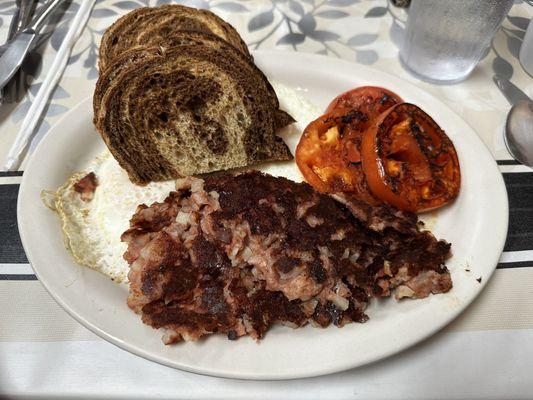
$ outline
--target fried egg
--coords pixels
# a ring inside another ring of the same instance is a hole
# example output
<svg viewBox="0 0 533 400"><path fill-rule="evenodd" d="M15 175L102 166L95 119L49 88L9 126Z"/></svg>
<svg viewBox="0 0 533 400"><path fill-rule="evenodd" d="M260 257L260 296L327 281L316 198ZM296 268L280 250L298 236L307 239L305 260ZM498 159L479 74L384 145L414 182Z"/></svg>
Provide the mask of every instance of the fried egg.
<svg viewBox="0 0 533 400"><path fill-rule="evenodd" d="M126 281L129 267L123 256L128 246L119 239L123 232L129 228L129 221L139 204L149 204L162 201L168 196L169 192L175 189L174 181L151 183L145 186L137 186L130 181L126 172L120 166L107 149L90 164L85 171L73 175L64 186L59 189L56 195L55 207L62 221L62 227L67 247L77 262L101 272L118 282ZM92 171L96 175L98 183L91 201L83 201L74 186L78 181Z"/></svg>
<svg viewBox="0 0 533 400"><path fill-rule="evenodd" d="M150 205L155 202L162 202L175 187L174 181L160 182L153 182L145 186L139 186L132 183L125 172L107 149L91 163L83 171L73 174L55 194L54 206L61 220L63 234L66 246L77 263L99 271L117 282L126 282L129 267L123 256L128 246L121 241L121 236L129 227L129 221L139 204ZM281 108L293 116L297 123L290 126L279 132L293 153L299 140L301 133L308 123L319 116L319 110L294 90L284 85L273 82L273 86L279 97ZM302 179L293 161L286 163L269 163L258 169L273 175L282 176L298 181ZM98 182L92 200L84 201L75 189L75 184L92 171Z"/></svg>

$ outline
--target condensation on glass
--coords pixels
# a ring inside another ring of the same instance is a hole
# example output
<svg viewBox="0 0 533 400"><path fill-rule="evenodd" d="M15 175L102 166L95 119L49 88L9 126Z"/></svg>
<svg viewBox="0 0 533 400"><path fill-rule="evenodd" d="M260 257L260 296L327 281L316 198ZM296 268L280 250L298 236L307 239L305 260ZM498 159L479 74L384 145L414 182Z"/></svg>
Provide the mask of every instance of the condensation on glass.
<svg viewBox="0 0 533 400"><path fill-rule="evenodd" d="M416 76L424 80L437 83L453 83L465 79L473 70L485 53L494 35L509 11L513 4L513 0L412 0L409 8L406 31L400 53L400 59L405 68Z"/></svg>

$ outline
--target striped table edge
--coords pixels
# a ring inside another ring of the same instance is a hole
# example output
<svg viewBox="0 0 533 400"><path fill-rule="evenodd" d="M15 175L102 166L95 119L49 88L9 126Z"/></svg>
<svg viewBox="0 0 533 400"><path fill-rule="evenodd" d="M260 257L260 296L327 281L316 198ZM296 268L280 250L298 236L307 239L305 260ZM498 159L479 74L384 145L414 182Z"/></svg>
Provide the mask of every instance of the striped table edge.
<svg viewBox="0 0 533 400"><path fill-rule="evenodd" d="M497 267L499 269L533 267L533 170L513 160L496 160L505 181L509 197L510 211L510 219L508 239ZM37 279L24 253L18 232L16 216L16 205L19 187L24 171L0 171L0 204L4 205L0 214L0 281L33 281Z"/></svg>

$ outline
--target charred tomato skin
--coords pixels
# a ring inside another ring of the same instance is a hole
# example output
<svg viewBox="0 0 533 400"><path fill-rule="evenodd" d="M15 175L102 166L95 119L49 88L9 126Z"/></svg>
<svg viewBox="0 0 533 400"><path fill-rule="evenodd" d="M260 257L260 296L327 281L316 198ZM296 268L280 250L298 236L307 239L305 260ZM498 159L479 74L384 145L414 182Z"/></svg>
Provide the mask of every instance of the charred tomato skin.
<svg viewBox="0 0 533 400"><path fill-rule="evenodd" d="M362 130L367 123L366 115L355 110L345 109L337 109L332 112L321 116L307 126L304 131L295 152L296 163L305 180L318 191L324 193L331 193L344 192L372 204L381 203L371 193L367 186L362 168L361 158L359 150L361 138L351 135L354 130Z"/></svg>
<svg viewBox="0 0 533 400"><path fill-rule="evenodd" d="M360 149L363 135L376 117L389 108L403 101L400 97L387 89L371 86L362 86L348 91L336 97L329 105L325 114L309 124L302 136L296 150L296 162L306 181L319 191L325 193L343 192L374 205L381 202L372 195L368 188L362 168Z"/></svg>
<svg viewBox="0 0 533 400"><path fill-rule="evenodd" d="M461 182L460 168L457 153L451 140L432 118L417 106L407 103L401 103L382 113L368 129L363 136L361 150L363 168L368 185L373 194L384 202L403 210L417 212L426 211L440 207L448 203L458 196Z"/></svg>
<svg viewBox="0 0 533 400"><path fill-rule="evenodd" d="M328 106L326 110L326 114L338 109L357 109L366 114L370 120L378 116L387 109L395 105L403 102L400 96L390 90L374 86L363 86L348 91L336 97Z"/></svg>

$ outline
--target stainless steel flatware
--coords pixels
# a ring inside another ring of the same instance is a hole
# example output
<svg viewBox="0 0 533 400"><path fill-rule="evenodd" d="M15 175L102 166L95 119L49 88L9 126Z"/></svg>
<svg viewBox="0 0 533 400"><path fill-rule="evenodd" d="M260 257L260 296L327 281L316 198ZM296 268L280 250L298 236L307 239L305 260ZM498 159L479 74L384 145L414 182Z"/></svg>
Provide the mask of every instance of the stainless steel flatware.
<svg viewBox="0 0 533 400"><path fill-rule="evenodd" d="M17 33L21 31L30 23L35 3L35 0L16 0L17 12L13 19L12 23L10 27L10 39Z"/></svg>
<svg viewBox="0 0 533 400"><path fill-rule="evenodd" d="M25 29L30 22L32 17L37 0L16 0L16 12L12 19L8 36L8 41L12 39L18 33ZM24 90L26 75L23 70L19 70L3 89L1 92L1 102L11 103L20 100L24 93Z"/></svg>
<svg viewBox="0 0 533 400"><path fill-rule="evenodd" d="M512 107L507 117L504 136L506 145L513 158L522 164L533 167L533 101L521 101Z"/></svg>
<svg viewBox="0 0 533 400"><path fill-rule="evenodd" d="M9 80L10 80L21 65L36 39L38 33L45 24L46 20L57 6L65 0L51 0L40 9L38 14L24 30L15 36L13 40L8 43L6 50L0 58L0 88L4 87Z"/></svg>
<svg viewBox="0 0 533 400"><path fill-rule="evenodd" d="M22 22L21 21L22 16L20 4L21 5L20 0L15 1L16 9L11 20L7 38L8 41L12 40L13 38L19 30L19 28ZM0 90L0 104L3 104L6 98L6 89L4 88Z"/></svg>
<svg viewBox="0 0 533 400"><path fill-rule="evenodd" d="M71 22L67 32L58 50L54 60L47 73L37 93L34 97L31 105L22 123L19 131L6 157L5 170L9 171L14 170L20 165L21 158L25 151L37 124L45 108L49 98L61 77L66 67L73 47L83 30L90 16L96 0L82 0L80 6Z"/></svg>
<svg viewBox="0 0 533 400"><path fill-rule="evenodd" d="M12 18L9 29L7 39L10 40L14 37L18 30L21 23L21 17L20 0L15 1L16 9Z"/></svg>
<svg viewBox="0 0 533 400"><path fill-rule="evenodd" d="M521 90L508 80L500 76L496 75L493 79L512 106L507 116L504 135L504 139L507 149L515 160L527 166L533 167L533 101Z"/></svg>

